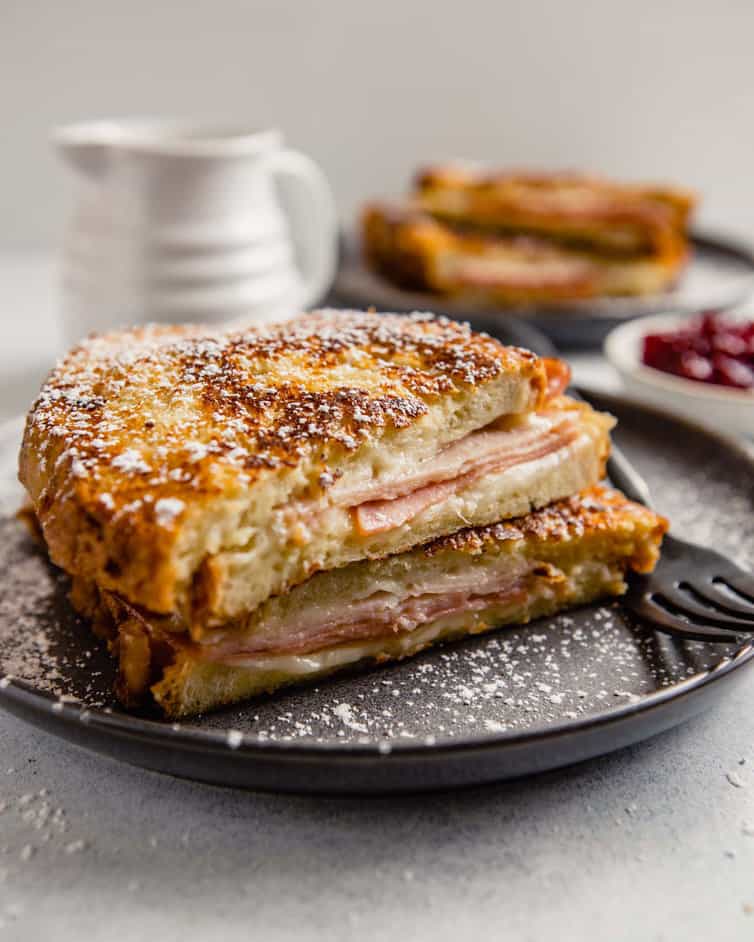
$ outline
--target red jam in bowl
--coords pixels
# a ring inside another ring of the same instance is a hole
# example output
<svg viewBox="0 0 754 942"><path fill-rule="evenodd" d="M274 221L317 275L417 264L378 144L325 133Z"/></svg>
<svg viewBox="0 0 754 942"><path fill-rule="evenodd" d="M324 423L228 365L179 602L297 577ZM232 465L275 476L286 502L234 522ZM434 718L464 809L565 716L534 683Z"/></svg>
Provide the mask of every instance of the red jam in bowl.
<svg viewBox="0 0 754 942"><path fill-rule="evenodd" d="M708 312L673 331L646 335L643 339L642 363L660 371L700 382L754 391L754 321L731 320L717 312Z"/></svg>

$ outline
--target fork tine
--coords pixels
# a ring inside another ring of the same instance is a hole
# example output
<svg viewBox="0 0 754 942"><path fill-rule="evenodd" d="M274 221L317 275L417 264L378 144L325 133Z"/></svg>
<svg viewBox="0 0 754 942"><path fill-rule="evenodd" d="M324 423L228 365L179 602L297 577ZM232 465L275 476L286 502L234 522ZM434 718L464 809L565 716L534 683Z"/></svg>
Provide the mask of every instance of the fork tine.
<svg viewBox="0 0 754 942"><path fill-rule="evenodd" d="M689 584L690 588L698 595L714 605L732 614L737 614L754 619L754 604L739 600L730 592L724 591L719 583L714 582L700 583L695 582L693 585Z"/></svg>
<svg viewBox="0 0 754 942"><path fill-rule="evenodd" d="M693 596L674 587L664 585L654 594L659 598L669 603L675 608L692 620L699 620L704 624L725 627L738 628L742 631L754 631L754 608L749 612L747 617L741 618L723 613L706 606L695 600Z"/></svg>
<svg viewBox="0 0 754 942"><path fill-rule="evenodd" d="M741 570L737 567L721 574L721 578L739 593L754 600L754 575Z"/></svg>
<svg viewBox="0 0 754 942"><path fill-rule="evenodd" d="M739 638L736 633L720 628L706 627L690 623L672 614L658 605L645 595L632 595L630 600L632 610L651 624L670 634L686 639L704 641L726 643L737 643Z"/></svg>

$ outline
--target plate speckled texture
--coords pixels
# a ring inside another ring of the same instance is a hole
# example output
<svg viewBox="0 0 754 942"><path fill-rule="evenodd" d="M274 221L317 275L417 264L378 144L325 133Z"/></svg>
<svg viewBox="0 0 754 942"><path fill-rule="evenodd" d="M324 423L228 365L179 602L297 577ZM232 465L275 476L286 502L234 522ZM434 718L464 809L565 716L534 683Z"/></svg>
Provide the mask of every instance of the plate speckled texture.
<svg viewBox="0 0 754 942"><path fill-rule="evenodd" d="M6 517L0 525L0 671L17 679L0 681L0 702L26 718L82 744L152 768L216 782L287 790L383 792L458 785L520 775L574 762L644 738L685 719L710 703L753 659L751 649L676 642L632 622L617 602L595 606L431 651L400 664L285 693L174 726L147 715L135 718L122 712L111 696L112 664L66 602L67 580L50 566L15 520ZM593 404L614 412L620 420L616 438L650 481L658 508L670 516L679 535L716 546L745 566L754 567L754 460L742 450L690 425L610 397L592 395ZM18 492L7 483L17 447L17 429L2 448L5 511L18 504Z"/></svg>
<svg viewBox="0 0 754 942"><path fill-rule="evenodd" d="M485 312L503 323L513 315L527 320L550 337L561 349L599 346L612 328L629 319L661 312L693 313L705 309L727 309L743 301L754 289L754 256L750 248L722 238L704 234L695 234L692 239L693 255L679 283L672 291L646 297L620 297L564 302L556 306L537 306ZM343 243L341 262L332 293L339 302L359 307L374 305L378 310L391 311L433 310L454 317L467 317L474 313L463 301L401 290L369 270L362 262L356 236L348 236Z"/></svg>

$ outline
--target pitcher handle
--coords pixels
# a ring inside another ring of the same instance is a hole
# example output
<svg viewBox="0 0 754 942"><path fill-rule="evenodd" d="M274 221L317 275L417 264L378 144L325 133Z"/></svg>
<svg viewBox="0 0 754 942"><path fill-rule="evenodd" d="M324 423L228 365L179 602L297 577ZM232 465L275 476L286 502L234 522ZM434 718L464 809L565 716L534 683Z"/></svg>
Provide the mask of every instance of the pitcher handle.
<svg viewBox="0 0 754 942"><path fill-rule="evenodd" d="M302 280L302 308L306 309L320 301L328 291L334 278L337 261L337 216L333 194L322 170L309 156L295 150L286 149L270 154L269 161L272 172L280 181L283 194L283 204L290 218L290 229Z"/></svg>

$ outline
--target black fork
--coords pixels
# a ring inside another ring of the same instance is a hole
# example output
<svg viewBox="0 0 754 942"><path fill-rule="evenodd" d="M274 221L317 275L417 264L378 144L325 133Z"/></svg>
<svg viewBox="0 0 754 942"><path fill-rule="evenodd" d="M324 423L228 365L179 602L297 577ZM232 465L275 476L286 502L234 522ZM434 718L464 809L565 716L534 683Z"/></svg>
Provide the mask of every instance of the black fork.
<svg viewBox="0 0 754 942"><path fill-rule="evenodd" d="M727 643L740 641L742 635L754 633L754 574L747 572L719 553L667 534L663 542L662 553L656 569L647 576L632 576L624 602L627 608L665 632L688 639ZM631 499L651 507L651 496L647 484L621 451L614 446L608 465L608 474L613 483Z"/></svg>

